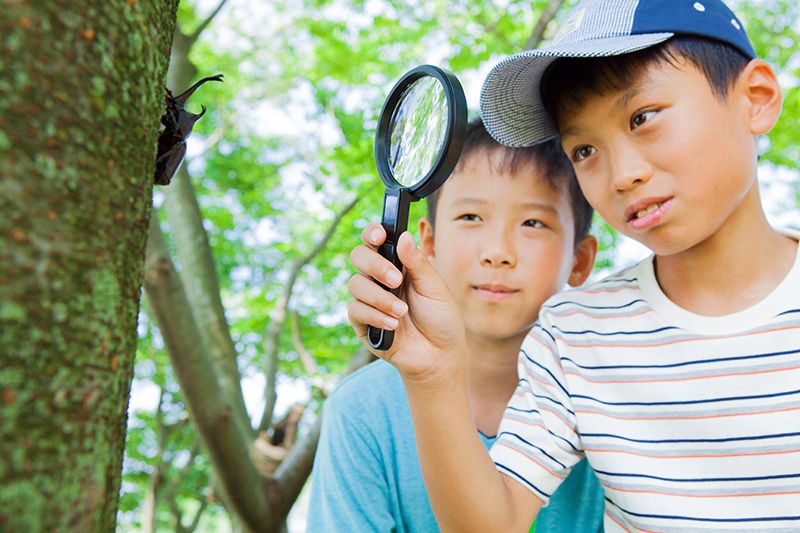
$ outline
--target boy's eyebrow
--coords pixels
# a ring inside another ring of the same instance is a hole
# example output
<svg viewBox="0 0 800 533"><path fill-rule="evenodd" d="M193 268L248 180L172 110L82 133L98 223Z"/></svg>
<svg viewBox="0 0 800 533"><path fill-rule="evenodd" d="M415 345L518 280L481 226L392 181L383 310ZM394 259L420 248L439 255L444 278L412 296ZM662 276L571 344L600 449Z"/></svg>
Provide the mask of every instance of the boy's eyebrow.
<svg viewBox="0 0 800 533"><path fill-rule="evenodd" d="M615 105L616 107L623 108L635 97L643 92L646 84L643 80L639 80L624 91L622 95L616 100Z"/></svg>
<svg viewBox="0 0 800 533"><path fill-rule="evenodd" d="M558 214L558 209L549 203L539 202L527 202L516 204L520 207L527 209L542 210ZM486 205L490 203L488 200L477 198L470 198L468 197L459 199L453 202L453 207L459 207L473 205Z"/></svg>
<svg viewBox="0 0 800 533"><path fill-rule="evenodd" d="M624 108L634 98L643 92L648 84L649 80L644 79L640 79L629 87L624 90L622 94L618 97L614 103L614 106L618 108ZM581 130L576 126L568 126L559 133L562 140L567 137L577 135Z"/></svg>

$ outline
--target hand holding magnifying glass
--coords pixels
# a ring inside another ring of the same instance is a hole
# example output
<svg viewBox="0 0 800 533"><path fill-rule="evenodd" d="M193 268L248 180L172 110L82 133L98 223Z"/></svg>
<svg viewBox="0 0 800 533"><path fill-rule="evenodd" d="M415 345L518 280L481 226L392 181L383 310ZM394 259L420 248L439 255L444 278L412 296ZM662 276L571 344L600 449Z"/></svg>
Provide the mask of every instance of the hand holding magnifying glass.
<svg viewBox="0 0 800 533"><path fill-rule="evenodd" d="M386 187L383 209L382 224L388 236L377 252L391 261L402 273L402 266L396 254L397 239L407 228L410 204L431 194L443 184L455 167L463 146L467 121L467 107L462 87L454 75L432 65L421 65L404 74L389 94L381 112L375 142L375 156L379 174ZM373 348L383 350L391 347L395 332L368 326L368 339ZM386 289L398 296L400 289Z"/></svg>

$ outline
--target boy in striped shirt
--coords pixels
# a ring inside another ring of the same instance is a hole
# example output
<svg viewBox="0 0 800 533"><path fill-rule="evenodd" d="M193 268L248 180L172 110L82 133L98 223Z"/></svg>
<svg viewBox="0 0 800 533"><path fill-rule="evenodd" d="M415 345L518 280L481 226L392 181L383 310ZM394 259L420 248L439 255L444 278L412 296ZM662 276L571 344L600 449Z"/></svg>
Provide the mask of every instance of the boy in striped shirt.
<svg viewBox="0 0 800 533"><path fill-rule="evenodd" d="M379 355L399 368L409 397L422 467L434 511L443 530L522 531L579 459L587 456L606 492L606 531L800 531L800 263L797 234L776 231L768 224L760 202L756 169L758 136L769 132L779 115L783 98L773 70L755 55L739 19L719 0L588 0L577 5L550 46L503 59L488 76L481 94L481 112L488 129L497 140L513 146L531 145L558 135L588 201L613 227L648 246L654 255L633 267L596 284L551 298L541 309L539 323L524 342L520 356L520 382L504 416L498 440L488 457L470 431L459 316L441 281L406 235L397 250L407 270L405 292L410 309L397 330L393 349ZM376 254L355 264L360 271L383 282L390 267ZM372 293L353 294L358 300L377 302L376 312L390 314L392 299L375 300L379 287ZM371 321L350 317L361 334Z"/></svg>

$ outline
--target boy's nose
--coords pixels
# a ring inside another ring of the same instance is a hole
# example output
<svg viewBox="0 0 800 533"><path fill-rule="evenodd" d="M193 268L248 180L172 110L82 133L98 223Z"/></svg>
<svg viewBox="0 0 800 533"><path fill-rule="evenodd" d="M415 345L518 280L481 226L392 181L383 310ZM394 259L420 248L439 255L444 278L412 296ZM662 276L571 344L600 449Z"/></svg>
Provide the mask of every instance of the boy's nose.
<svg viewBox="0 0 800 533"><path fill-rule="evenodd" d="M512 239L504 232L494 232L496 233L484 242L481 248L480 261L482 265L489 266L514 266L516 263L516 255Z"/></svg>
<svg viewBox="0 0 800 533"><path fill-rule="evenodd" d="M618 149L612 163L611 173L614 187L618 192L624 192L632 189L639 185L648 182L652 175L652 168L642 156L632 147Z"/></svg>

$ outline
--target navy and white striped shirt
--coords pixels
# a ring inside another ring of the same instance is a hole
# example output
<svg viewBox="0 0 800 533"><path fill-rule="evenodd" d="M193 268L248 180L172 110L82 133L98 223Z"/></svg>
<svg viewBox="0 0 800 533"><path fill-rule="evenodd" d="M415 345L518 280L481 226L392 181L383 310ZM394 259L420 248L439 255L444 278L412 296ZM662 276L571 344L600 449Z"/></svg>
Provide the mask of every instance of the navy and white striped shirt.
<svg viewBox="0 0 800 533"><path fill-rule="evenodd" d="M501 423L499 439L490 452L499 470L517 480L545 501L585 453L606 492L606 531L800 531L800 250L790 273L768 297L750 308L728 316L710 317L693 314L672 303L660 290L654 274L652 257L625 271L585 288L556 295L542 307L539 323L523 343L519 369L521 380Z"/></svg>

